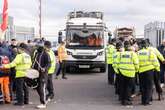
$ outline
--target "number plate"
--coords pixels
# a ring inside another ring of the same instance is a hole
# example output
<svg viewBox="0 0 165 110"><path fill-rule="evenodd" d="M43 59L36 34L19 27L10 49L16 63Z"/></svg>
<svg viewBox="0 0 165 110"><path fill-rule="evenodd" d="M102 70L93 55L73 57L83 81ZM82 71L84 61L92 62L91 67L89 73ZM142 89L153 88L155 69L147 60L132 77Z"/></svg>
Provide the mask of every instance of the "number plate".
<svg viewBox="0 0 165 110"><path fill-rule="evenodd" d="M90 68L90 66L88 65L79 65L79 68Z"/></svg>

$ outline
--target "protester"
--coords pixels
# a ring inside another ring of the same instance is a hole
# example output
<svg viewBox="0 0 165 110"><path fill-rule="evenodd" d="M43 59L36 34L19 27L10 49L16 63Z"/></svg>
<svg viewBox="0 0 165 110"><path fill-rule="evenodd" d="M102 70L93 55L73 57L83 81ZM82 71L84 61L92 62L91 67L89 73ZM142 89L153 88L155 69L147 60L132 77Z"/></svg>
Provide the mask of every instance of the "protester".
<svg viewBox="0 0 165 110"><path fill-rule="evenodd" d="M63 42L61 42L60 46L58 48L58 54L59 66L58 70L56 74L56 79L58 79L59 74L62 73L62 77L63 79L67 79L66 74L65 59L66 61L67 55L65 47L65 43Z"/></svg>
<svg viewBox="0 0 165 110"><path fill-rule="evenodd" d="M39 93L41 105L38 105L37 108L46 108L46 89L48 77L48 69L50 68L51 64L50 58L48 53L45 50L43 46L39 46L37 50L37 52L35 52L34 60L33 63L32 67L37 70L39 71L38 85L37 89L38 95Z"/></svg>

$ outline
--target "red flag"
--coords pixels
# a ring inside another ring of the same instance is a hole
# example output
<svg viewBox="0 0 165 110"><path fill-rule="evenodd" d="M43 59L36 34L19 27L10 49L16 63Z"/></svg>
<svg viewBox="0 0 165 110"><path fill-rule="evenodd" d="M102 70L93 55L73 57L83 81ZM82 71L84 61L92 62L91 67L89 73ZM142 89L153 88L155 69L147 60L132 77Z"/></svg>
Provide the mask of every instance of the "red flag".
<svg viewBox="0 0 165 110"><path fill-rule="evenodd" d="M8 1L6 0L4 0L4 3L2 16L2 20L1 29L3 33L7 28L8 24Z"/></svg>

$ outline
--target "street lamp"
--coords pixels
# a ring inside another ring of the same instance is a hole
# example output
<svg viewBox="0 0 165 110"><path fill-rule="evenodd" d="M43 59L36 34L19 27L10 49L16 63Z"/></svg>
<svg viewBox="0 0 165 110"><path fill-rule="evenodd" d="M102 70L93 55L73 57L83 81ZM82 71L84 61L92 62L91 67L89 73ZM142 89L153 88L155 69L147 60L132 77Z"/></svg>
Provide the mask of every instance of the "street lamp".
<svg viewBox="0 0 165 110"><path fill-rule="evenodd" d="M42 38L42 0L39 0L39 37Z"/></svg>

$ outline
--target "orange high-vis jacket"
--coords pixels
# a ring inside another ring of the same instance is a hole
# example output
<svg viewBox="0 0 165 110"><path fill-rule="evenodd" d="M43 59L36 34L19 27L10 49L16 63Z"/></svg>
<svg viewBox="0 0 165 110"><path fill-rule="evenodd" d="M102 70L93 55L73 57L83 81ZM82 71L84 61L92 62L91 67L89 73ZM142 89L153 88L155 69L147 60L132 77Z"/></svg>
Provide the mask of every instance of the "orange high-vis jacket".
<svg viewBox="0 0 165 110"><path fill-rule="evenodd" d="M90 46L94 46L95 44L95 38L88 38L88 45Z"/></svg>
<svg viewBox="0 0 165 110"><path fill-rule="evenodd" d="M98 37L96 39L96 46L101 46L103 41L102 38Z"/></svg>
<svg viewBox="0 0 165 110"><path fill-rule="evenodd" d="M67 51L66 53L65 45L60 45L58 48L58 58L61 63L64 59L65 61L67 57Z"/></svg>

